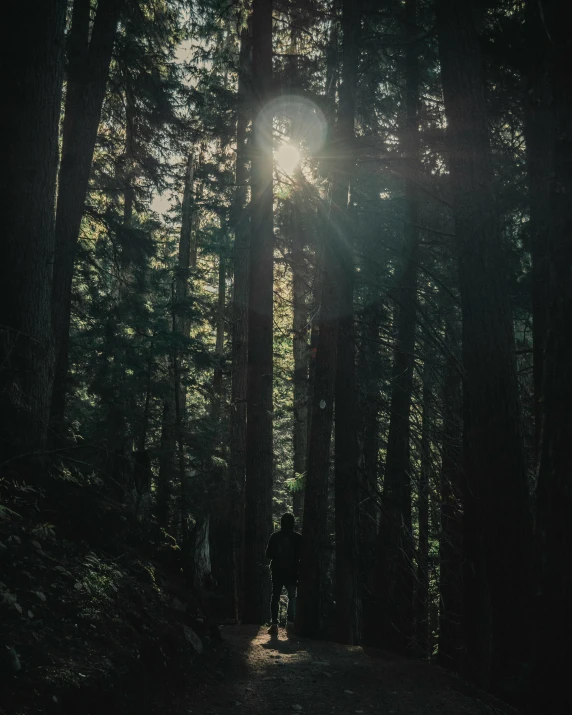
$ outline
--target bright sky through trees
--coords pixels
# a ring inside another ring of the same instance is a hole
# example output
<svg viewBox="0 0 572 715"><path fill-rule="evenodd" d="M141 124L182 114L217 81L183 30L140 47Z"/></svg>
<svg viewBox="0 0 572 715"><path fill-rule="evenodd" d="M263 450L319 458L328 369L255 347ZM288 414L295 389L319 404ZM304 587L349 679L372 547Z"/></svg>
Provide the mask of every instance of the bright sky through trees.
<svg viewBox="0 0 572 715"><path fill-rule="evenodd" d="M284 173L288 175L292 174L299 165L301 157L299 149L294 145L290 143L282 143L277 149L274 154L277 167Z"/></svg>

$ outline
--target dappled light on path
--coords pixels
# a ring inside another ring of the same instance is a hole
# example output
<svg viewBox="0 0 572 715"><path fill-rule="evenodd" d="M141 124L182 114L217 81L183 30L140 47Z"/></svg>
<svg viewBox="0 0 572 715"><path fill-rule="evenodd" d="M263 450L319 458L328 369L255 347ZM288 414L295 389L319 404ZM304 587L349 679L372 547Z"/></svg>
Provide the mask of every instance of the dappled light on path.
<svg viewBox="0 0 572 715"><path fill-rule="evenodd" d="M459 715L464 713L474 715L508 712L486 695L469 689L458 679L438 667L400 657L378 650L365 652L361 647L298 638L280 629L278 637L268 635L267 629L253 626L238 626L224 629L224 638L231 649L231 663L220 686L207 689L188 704L186 712L192 715L214 715L220 713L249 713L264 715L291 715L296 712L317 715L422 715Z"/></svg>

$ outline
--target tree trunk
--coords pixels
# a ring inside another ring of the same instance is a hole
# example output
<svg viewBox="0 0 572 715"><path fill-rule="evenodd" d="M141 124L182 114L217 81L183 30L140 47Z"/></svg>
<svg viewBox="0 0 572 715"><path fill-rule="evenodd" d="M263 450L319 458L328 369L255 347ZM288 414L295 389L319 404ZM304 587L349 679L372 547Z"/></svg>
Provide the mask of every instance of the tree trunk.
<svg viewBox="0 0 572 715"><path fill-rule="evenodd" d="M501 680L515 675L527 652L527 631L531 552L531 524L521 428L512 316L505 276L507 272L498 222L493 185L494 178L489 140L481 53L472 14L475 9L473 3L439 0L436 4L442 77L450 154L450 171L453 191L463 326L464 406L464 454L467 485L465 497L465 581L468 666L473 677L482 685L502 689Z"/></svg>
<svg viewBox="0 0 572 715"><path fill-rule="evenodd" d="M234 231L234 275L232 305L232 352L230 420L230 457L228 474L229 484L228 491L233 554L231 579L233 584L230 608L233 615L238 618L242 599L244 519L244 494L246 467L246 412L248 357L248 310L250 230L247 206L248 198L248 167L246 155L248 125L250 117L248 80L251 72L251 21L248 27L241 29L238 82L237 145L235 172L236 185L232 219Z"/></svg>
<svg viewBox="0 0 572 715"><path fill-rule="evenodd" d="M293 460L294 478L299 480L306 471L308 440L308 362L309 358L308 337L308 314L306 296L306 264L304 252L305 238L303 219L300 214L299 195L294 193L291 206L292 272L293 314L293 350L294 364L293 387L294 391L293 400L294 425L293 434ZM293 494L293 511L296 518L301 519L303 511L304 491L298 484Z"/></svg>
<svg viewBox="0 0 572 715"><path fill-rule="evenodd" d="M167 360L167 393L164 399L161 430L157 509L159 524L166 528L169 521L169 504L177 473L181 492L180 522L182 527L186 520L185 513L188 509L188 487L186 483L183 424L186 401L186 390L182 381L182 364L183 350L175 347ZM192 259L194 204L194 185L195 163L194 153L190 151L188 156L183 187L183 194L181 206L181 224L177 263L172 291L172 331L188 337L190 329L187 300L189 291L190 271Z"/></svg>
<svg viewBox="0 0 572 715"><path fill-rule="evenodd" d="M442 404L442 429L440 491L440 518L441 526L439 544L439 583L440 605L439 617L438 664L457 671L462 664L463 631L462 626L463 600L462 572L463 558L463 536L462 505L463 478L462 467L462 441L463 435L462 412L461 375L454 358L458 344L453 317L446 317L445 341L450 353L446 358L443 370ZM453 306L447 306L447 310L453 310Z"/></svg>
<svg viewBox="0 0 572 715"><path fill-rule="evenodd" d="M171 361L169 358L168 363L167 385L168 393L163 402L159 459L159 472L157 486L157 500L156 505L158 525L165 529L169 529L170 515L169 510L172 491L176 473L175 456L177 441L175 422L174 380Z"/></svg>
<svg viewBox="0 0 572 715"><path fill-rule="evenodd" d="M377 552L378 589L382 600L378 636L381 642L398 651L405 652L411 647L413 634L413 617L414 581L410 462L410 412L413 376L416 323L418 257L419 241L418 218L419 208L416 185L413 180L406 180L406 218L402 272L396 291L396 345L393 365L390 419ZM406 34L408 42L406 52L406 85L405 156L413 174L417 173L419 166L419 135L418 116L419 88L418 43L414 41L417 33L417 9L415 0L407 0L405 8Z"/></svg>
<svg viewBox="0 0 572 715"><path fill-rule="evenodd" d="M550 76L552 97L553 157L554 172L550 187L550 217L548 239L549 283L549 302L542 397L544 409L537 491L537 545L540 568L540 586L536 614L536 660L534 678L536 712L568 712L572 707L572 696L568 681L568 665L572 657L572 629L569 612L572 595L572 572L570 568L572 544L572 415L570 408L572 397L572 374L570 370L570 356L572 352L572 171L572 93L570 83L572 68L572 52L567 21L568 2L559 1L546 6L546 29L551 38Z"/></svg>
<svg viewBox="0 0 572 715"><path fill-rule="evenodd" d="M3 470L7 468L6 462L20 456L32 459L33 454L44 449L47 435L53 368L53 346L50 312L54 239L54 212L58 158L58 135L63 74L63 50L66 4L64 0L46 0L40 3L23 0L12 5L2 29L4 110L0 114L4 144L0 192L2 203L3 250L0 271L0 459Z"/></svg>
<svg viewBox="0 0 572 715"><path fill-rule="evenodd" d="M54 430L61 431L64 417L69 357L69 339L72 281L75 256L93 156L122 0L99 0L90 34L90 0L74 0L71 30L69 35L67 83L62 143L61 161L58 178L58 193L56 213L54 271L52 306L56 360L51 413L51 423Z"/></svg>
<svg viewBox="0 0 572 715"><path fill-rule="evenodd" d="M188 316L188 301L190 282L190 271L192 263L193 243L194 195L194 178L195 164L194 153L190 152L188 157L181 210L181 225L177 267L175 274L175 286L173 316L173 330L186 340L189 336L191 322ZM188 520L191 508L189 479L186 469L184 450L184 428L187 397L183 377L183 365L184 349L179 348L174 350L173 365L174 389L174 401L177 447L177 461L181 493L180 517L181 521L181 531L184 542L188 536Z"/></svg>
<svg viewBox="0 0 572 715"><path fill-rule="evenodd" d="M221 249L219 258L217 314L215 352L217 362L213 376L213 396L211 406L211 418L215 424L219 421L220 417L223 394L223 369L225 322L226 300L226 257L224 253L226 250L226 244Z"/></svg>
<svg viewBox="0 0 572 715"><path fill-rule="evenodd" d="M329 217L321 206L322 254L323 262L317 269L321 275L321 288L316 291L321 297L315 347L311 354L311 368L313 375L310 410L308 449L303 520L303 546L300 566L299 595L296 619L296 631L307 638L320 635L323 622L324 579L326 574L328 541L327 520L331 437L333 420L338 320L335 263L329 227Z"/></svg>
<svg viewBox="0 0 572 715"><path fill-rule="evenodd" d="M268 620L270 588L265 550L272 528L273 436L272 422L273 398L273 253L274 249L273 210L272 116L262 110L270 95L272 76L272 0L253 0L253 87L255 118L253 129L251 219L250 274L248 317L248 363L245 538L245 565L243 621L249 623L263 623Z"/></svg>
<svg viewBox="0 0 572 715"><path fill-rule="evenodd" d="M359 403L359 430L361 439L359 511L360 523L360 579L363 586L363 615L365 644L374 645L372 626L375 616L375 556L379 510L377 504L380 434L379 436L380 375L379 334L382 315L378 288L372 287L367 290L366 297L367 303L363 311L363 330L359 360L359 373L361 384L361 393ZM365 282L375 286L374 270L369 267L367 263L361 267ZM375 230L375 237L371 236L370 247L373 240L378 241L379 237Z"/></svg>
<svg viewBox="0 0 572 715"><path fill-rule="evenodd" d="M420 657L427 660L430 656L429 647L430 632L429 632L429 503L432 464L431 441L433 418L432 383L429 366L426 359L423 371L421 446L421 460L418 489L418 533L417 577L415 611L415 629L416 647Z"/></svg>
<svg viewBox="0 0 572 715"><path fill-rule="evenodd" d="M550 127L551 116L550 107L550 86L547 62L548 39L544 30L540 3L528 2L526 6L526 32L529 46L525 105L525 118L524 129L526 142L530 211L531 292L533 328L533 366L535 445L538 452L542 420L542 377L547 314L548 259L547 255L550 196L550 180L553 164L552 152L547 149L552 143Z"/></svg>
<svg viewBox="0 0 572 715"><path fill-rule="evenodd" d="M342 68L337 127L340 159L333 177L332 190L332 202L334 209L332 237L335 247L338 264L337 277L339 322L335 390L336 415L335 424L335 501L336 563L335 590L339 641L350 644L360 641L361 609L359 586L358 464L359 456L356 413L355 354L355 335L353 299L354 275L352 237L349 218L348 195L350 180L353 170L354 128L361 17L363 5L362 1L344 0L342 8Z"/></svg>

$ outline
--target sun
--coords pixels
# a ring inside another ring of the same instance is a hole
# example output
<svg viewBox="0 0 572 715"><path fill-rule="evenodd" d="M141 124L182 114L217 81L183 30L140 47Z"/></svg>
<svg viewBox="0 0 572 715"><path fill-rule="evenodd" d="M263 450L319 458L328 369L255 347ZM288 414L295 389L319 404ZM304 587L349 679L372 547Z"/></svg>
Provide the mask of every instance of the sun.
<svg viewBox="0 0 572 715"><path fill-rule="evenodd" d="M292 174L298 166L301 159L301 155L299 149L292 144L282 142L275 152L275 160L278 168L284 173L288 175Z"/></svg>

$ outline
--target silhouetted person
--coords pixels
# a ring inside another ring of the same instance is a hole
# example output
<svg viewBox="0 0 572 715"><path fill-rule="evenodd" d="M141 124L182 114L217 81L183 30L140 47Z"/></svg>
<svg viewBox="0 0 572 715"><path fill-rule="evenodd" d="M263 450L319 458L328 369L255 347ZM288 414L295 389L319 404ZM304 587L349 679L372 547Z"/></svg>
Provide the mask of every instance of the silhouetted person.
<svg viewBox="0 0 572 715"><path fill-rule="evenodd" d="M271 612L272 624L269 633L275 636L278 632L278 615L280 599L283 587L287 589L288 601L287 621L289 626L294 622L296 590L297 585L302 535L294 531L295 517L290 513L284 513L281 518L281 529L271 535L266 552L266 556L271 559L272 587Z"/></svg>

